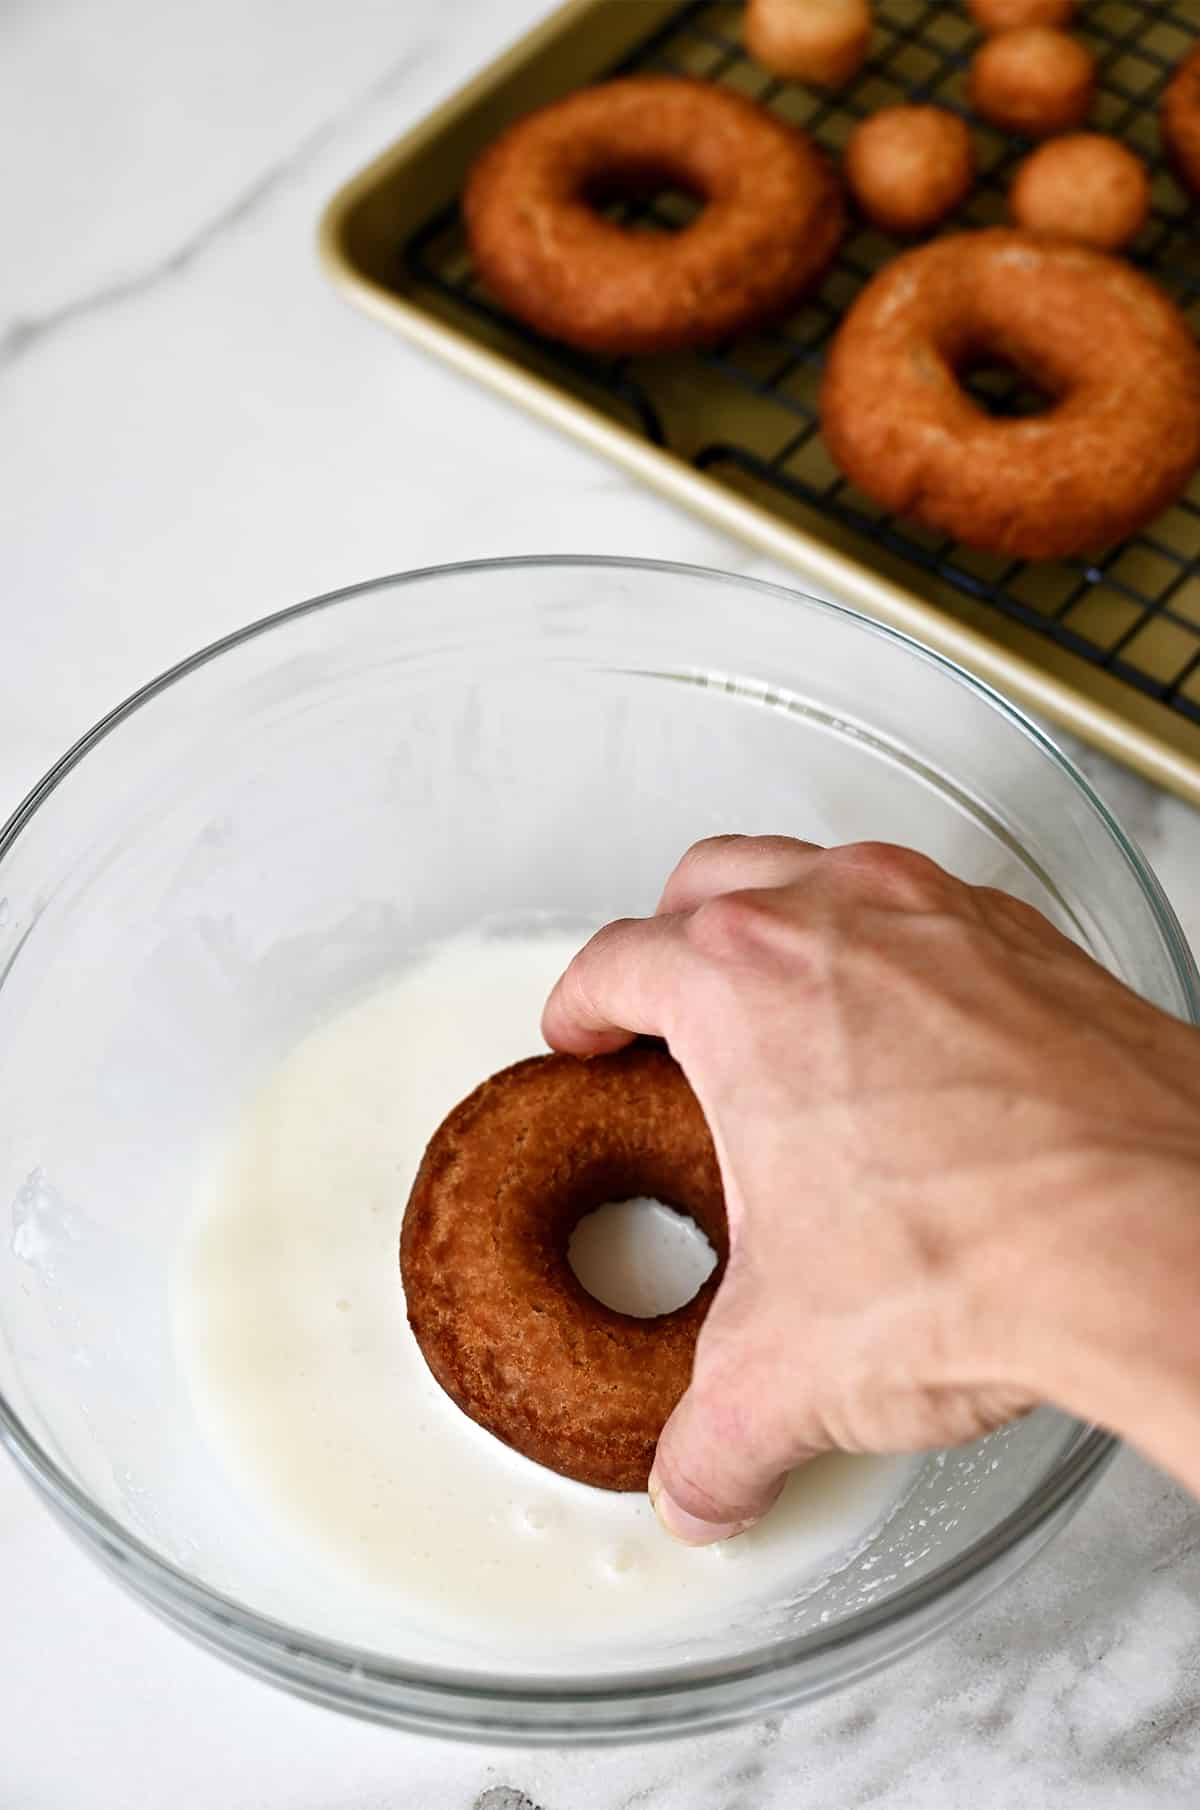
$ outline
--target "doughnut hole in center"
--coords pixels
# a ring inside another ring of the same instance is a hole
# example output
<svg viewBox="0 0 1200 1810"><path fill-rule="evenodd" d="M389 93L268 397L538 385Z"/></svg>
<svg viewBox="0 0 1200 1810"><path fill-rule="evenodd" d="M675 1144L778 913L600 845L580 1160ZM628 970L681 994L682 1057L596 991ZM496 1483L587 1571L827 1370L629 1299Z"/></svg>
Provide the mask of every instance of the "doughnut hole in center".
<svg viewBox="0 0 1200 1810"><path fill-rule="evenodd" d="M584 1290L610 1308L642 1319L673 1312L694 1298L718 1260L709 1239L691 1217L658 1200L643 1196L602 1204L579 1219L570 1236L567 1253L569 1265Z"/></svg>

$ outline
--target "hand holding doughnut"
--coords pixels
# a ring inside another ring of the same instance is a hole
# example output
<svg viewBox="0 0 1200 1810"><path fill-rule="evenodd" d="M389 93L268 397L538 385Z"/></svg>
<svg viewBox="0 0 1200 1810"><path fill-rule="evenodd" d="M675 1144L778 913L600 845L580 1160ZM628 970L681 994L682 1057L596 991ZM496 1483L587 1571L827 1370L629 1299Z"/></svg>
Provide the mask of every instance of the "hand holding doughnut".
<svg viewBox="0 0 1200 1810"><path fill-rule="evenodd" d="M1200 1490L1200 1033L1137 998L1029 906L989 888L964 884L918 853L873 843L823 850L785 838L719 837L693 848L669 881L656 917L610 925L577 957L548 1004L543 1028L552 1044L579 1054L616 1049L635 1031L665 1035L701 1099L720 1154L730 1221L730 1262L698 1341L692 1381L660 1440L651 1488L666 1527L696 1543L733 1535L768 1508L787 1469L826 1449L893 1452L962 1442L1044 1398L1110 1426Z"/></svg>

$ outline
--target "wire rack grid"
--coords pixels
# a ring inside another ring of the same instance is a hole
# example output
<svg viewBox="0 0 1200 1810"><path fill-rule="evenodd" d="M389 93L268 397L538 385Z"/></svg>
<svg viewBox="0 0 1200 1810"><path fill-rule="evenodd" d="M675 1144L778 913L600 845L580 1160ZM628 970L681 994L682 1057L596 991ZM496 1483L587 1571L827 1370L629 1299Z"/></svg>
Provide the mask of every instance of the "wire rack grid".
<svg viewBox="0 0 1200 1810"><path fill-rule="evenodd" d="M798 503L849 534L856 543L997 611L1200 724L1200 480L1146 532L1087 559L1032 564L979 553L881 510L839 474L821 441L817 397L824 354L837 325L863 284L900 249L900 242L862 223L850 231L820 288L787 321L713 350L655 366L644 360L599 361L543 339L499 309L474 277L456 202L427 220L402 247L405 273L484 322L493 338L536 355L542 369L610 399L647 439L678 454L719 482L782 507ZM972 193L945 230L994 224L1006 218L1006 188L1029 143L1000 134L970 114L965 97L967 68L978 37L963 11L935 0L877 0L872 54L849 89L828 95L768 76L741 48L740 7L718 0L689 0L608 73L648 71L703 77L751 97L808 133L836 159L858 121L884 106L906 101L931 102L960 113L972 127L979 174ZM1172 295L1200 332L1200 234L1196 215L1162 158L1157 125L1158 101L1174 67L1195 41L1195 23L1184 20L1193 0L1095 0L1082 11L1076 32L1097 58L1097 93L1089 125L1124 141L1146 161L1152 177L1152 212L1128 255ZM617 215L634 228L671 230L685 223L695 206L684 196L619 204ZM1024 412L1031 400L1012 372L988 371L971 381L978 400L996 414ZM707 398L722 430L699 440L681 424L680 398L687 396L689 420Z"/></svg>

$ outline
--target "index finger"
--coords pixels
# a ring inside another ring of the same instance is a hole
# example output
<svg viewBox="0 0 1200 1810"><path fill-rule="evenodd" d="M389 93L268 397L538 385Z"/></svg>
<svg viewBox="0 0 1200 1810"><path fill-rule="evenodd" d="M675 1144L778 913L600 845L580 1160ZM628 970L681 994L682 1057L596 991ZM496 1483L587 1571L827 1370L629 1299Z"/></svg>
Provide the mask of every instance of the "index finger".
<svg viewBox="0 0 1200 1810"><path fill-rule="evenodd" d="M681 933L681 920L677 916L663 915L648 919L618 920L596 933L572 961L551 992L542 1016L542 1033L551 1048L582 1056L609 1053L625 1046L640 1034L670 1039L675 1007L693 960Z"/></svg>

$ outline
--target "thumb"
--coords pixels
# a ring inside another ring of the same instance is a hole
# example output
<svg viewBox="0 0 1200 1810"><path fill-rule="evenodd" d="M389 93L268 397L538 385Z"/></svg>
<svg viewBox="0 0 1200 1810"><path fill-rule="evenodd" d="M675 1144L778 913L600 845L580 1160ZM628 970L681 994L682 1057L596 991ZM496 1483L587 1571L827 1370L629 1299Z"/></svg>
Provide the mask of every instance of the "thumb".
<svg viewBox="0 0 1200 1810"><path fill-rule="evenodd" d="M778 1353L768 1353L761 1344L747 1348L720 1334L716 1355L702 1355L706 1323L691 1384L666 1423L659 1440L648 1486L652 1505L667 1533L690 1545L706 1545L745 1532L767 1512L782 1489L788 1470L816 1452L812 1446L799 1444L786 1416L796 1390L788 1387ZM709 1317L710 1321L721 1306L719 1299Z"/></svg>

